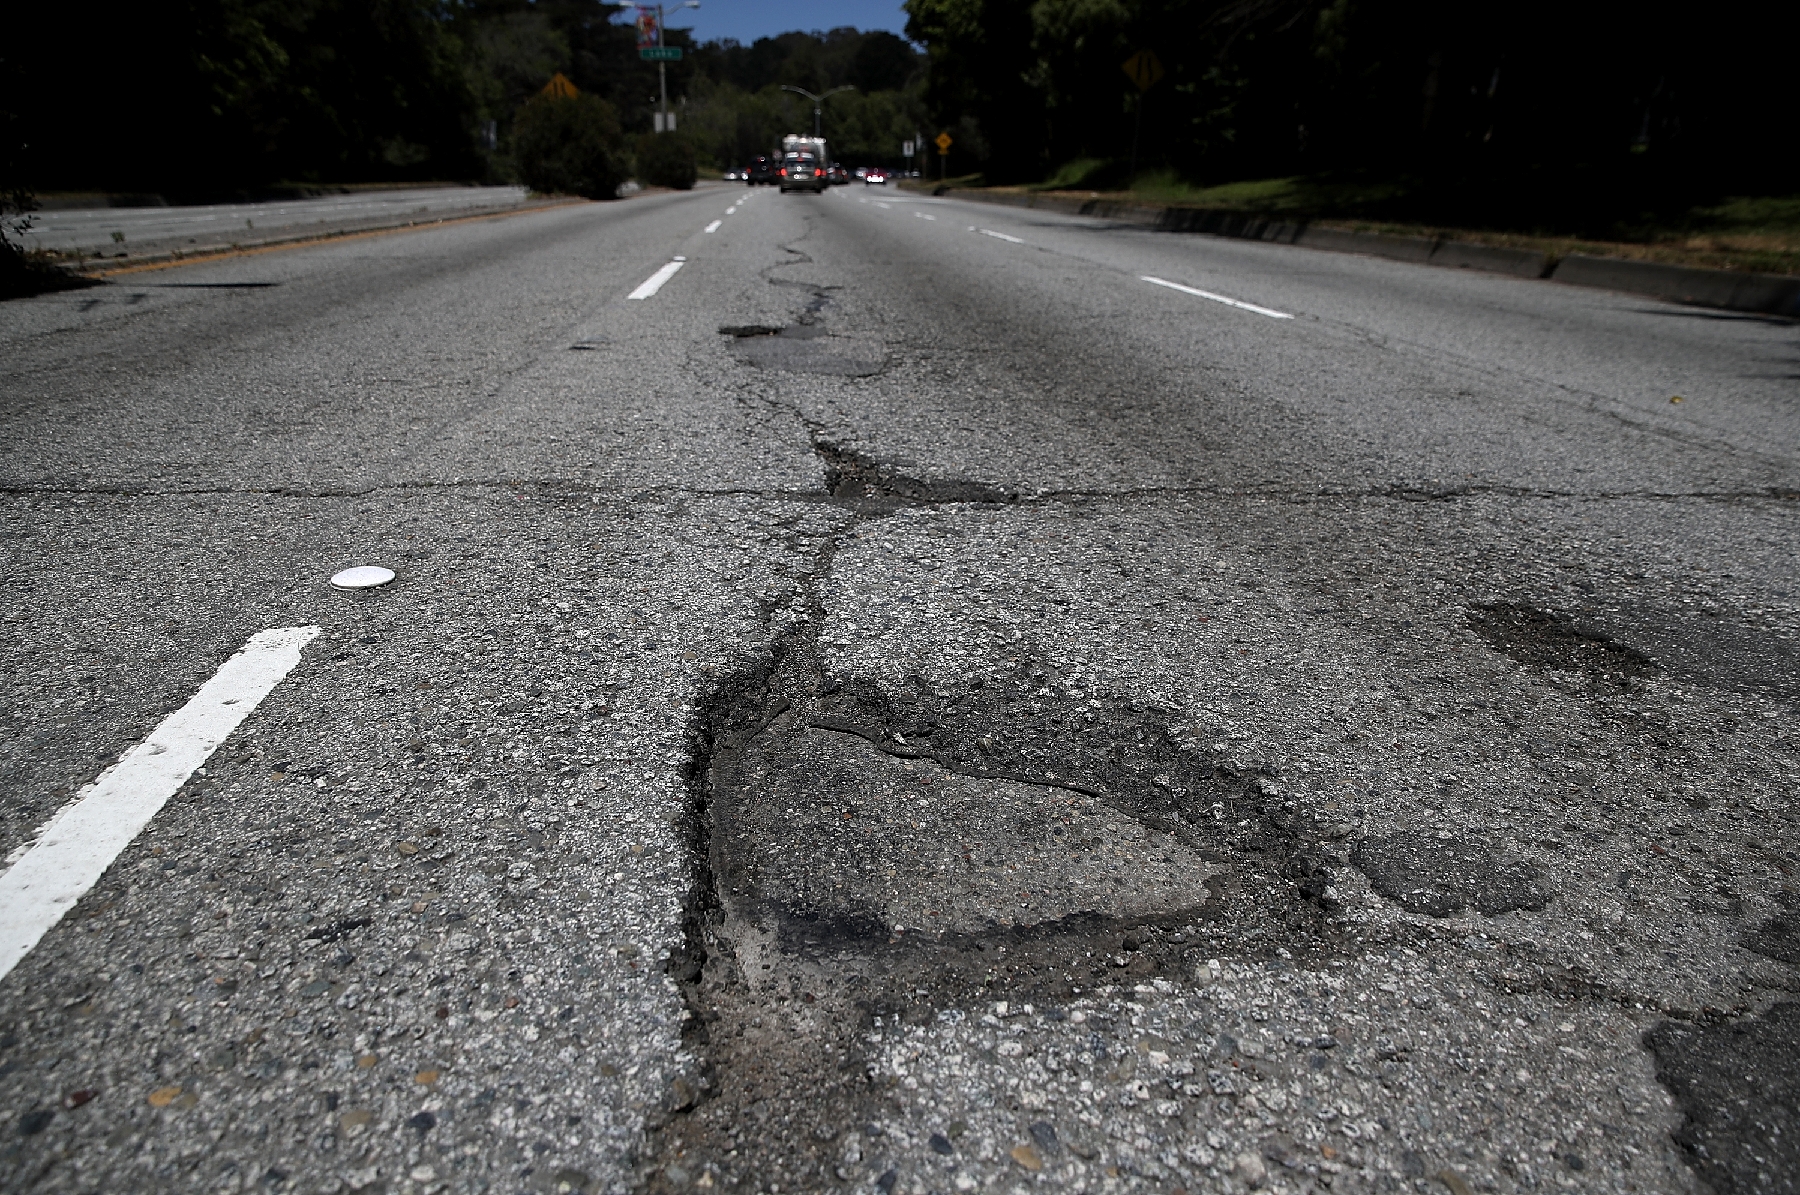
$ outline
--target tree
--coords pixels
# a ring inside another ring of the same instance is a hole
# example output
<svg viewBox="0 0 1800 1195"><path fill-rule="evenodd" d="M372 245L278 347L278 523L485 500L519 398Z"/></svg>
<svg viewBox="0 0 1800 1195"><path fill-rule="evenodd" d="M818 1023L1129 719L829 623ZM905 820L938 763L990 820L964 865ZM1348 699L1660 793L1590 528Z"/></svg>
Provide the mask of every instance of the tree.
<svg viewBox="0 0 1800 1195"><path fill-rule="evenodd" d="M636 143L636 174L640 183L683 190L692 189L697 177L695 146L687 134L650 132L640 136Z"/></svg>
<svg viewBox="0 0 1800 1195"><path fill-rule="evenodd" d="M618 119L611 106L596 96L584 94L568 98L537 96L520 107L511 132L520 179L539 192L574 194L597 200L612 200L630 174Z"/></svg>

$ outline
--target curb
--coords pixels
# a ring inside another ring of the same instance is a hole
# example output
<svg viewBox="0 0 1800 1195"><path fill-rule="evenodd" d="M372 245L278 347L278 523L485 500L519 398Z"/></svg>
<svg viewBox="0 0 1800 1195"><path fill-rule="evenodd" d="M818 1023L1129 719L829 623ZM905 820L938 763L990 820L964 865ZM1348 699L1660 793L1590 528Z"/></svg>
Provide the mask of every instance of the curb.
<svg viewBox="0 0 1800 1195"><path fill-rule="evenodd" d="M1092 217L1165 231L1194 233L1274 242L1330 251L1355 253L1418 264L1470 269L1637 294L1673 302L1735 311L1800 317L1800 277L1736 272L1576 254L1558 259L1545 252L1483 245L1474 242L1313 227L1307 223L1229 211L1021 193L998 193L950 188L931 192L949 197Z"/></svg>
<svg viewBox="0 0 1800 1195"><path fill-rule="evenodd" d="M1560 260L1552 277L1559 282L1625 291L1682 303L1737 311L1800 316L1800 278L1716 270L1572 254Z"/></svg>

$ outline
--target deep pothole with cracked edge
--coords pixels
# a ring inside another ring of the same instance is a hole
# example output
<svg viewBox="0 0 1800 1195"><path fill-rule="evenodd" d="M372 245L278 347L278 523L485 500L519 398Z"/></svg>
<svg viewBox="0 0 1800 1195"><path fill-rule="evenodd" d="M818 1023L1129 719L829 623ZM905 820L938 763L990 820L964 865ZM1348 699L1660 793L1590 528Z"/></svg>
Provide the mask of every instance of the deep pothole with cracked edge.
<svg viewBox="0 0 1800 1195"><path fill-rule="evenodd" d="M913 679L898 692L835 671L816 640L824 614L819 590L839 545L859 523L908 507L953 503L1010 504L1011 493L982 483L925 481L814 436L832 499L856 516L825 548L814 572L807 619L755 664L722 681L700 705L694 729L687 828L696 869L683 946L668 963L687 1004L686 1040L702 1066L673 1085L668 1109L653 1122L643 1183L648 1191L687 1190L693 1183L810 1189L836 1185L834 1139L875 1122L885 1093L859 1043L874 1017L920 1022L946 1009L1002 999L1058 1001L1106 984L1185 974L1196 958L1250 952L1320 955L1338 950L1328 916L1330 867L1344 862L1319 845L1324 833L1267 795L1259 778L1212 762L1172 712L1123 699L1045 700L1033 661L952 694ZM1121 828L1162 867L1126 882L1105 852ZM1041 870L1015 881L1005 849L1060 860L1061 891L1045 894ZM948 806L935 828L911 819L915 783ZM959 895L975 908L943 911Z"/></svg>

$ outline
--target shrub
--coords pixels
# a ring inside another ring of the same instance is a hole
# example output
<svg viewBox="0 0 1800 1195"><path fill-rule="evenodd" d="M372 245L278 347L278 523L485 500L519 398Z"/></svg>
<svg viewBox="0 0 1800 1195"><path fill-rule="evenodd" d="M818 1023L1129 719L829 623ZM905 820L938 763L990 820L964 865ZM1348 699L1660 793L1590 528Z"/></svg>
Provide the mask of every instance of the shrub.
<svg viewBox="0 0 1800 1195"><path fill-rule="evenodd" d="M630 176L620 124L611 106L597 97L585 94L570 98L535 97L520 107L513 127L513 150L521 180L535 191L569 193L597 200L615 199L618 187Z"/></svg>
<svg viewBox="0 0 1800 1195"><path fill-rule="evenodd" d="M693 142L681 132L669 133L647 133L638 138L636 144L637 177L641 183L683 190L692 189L697 176L696 151Z"/></svg>

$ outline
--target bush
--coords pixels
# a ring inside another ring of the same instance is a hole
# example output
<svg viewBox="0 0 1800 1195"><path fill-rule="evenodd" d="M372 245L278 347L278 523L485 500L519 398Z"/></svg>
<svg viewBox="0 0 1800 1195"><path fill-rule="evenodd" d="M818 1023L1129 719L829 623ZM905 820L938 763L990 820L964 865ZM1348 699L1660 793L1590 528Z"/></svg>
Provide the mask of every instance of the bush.
<svg viewBox="0 0 1800 1195"><path fill-rule="evenodd" d="M521 180L533 190L546 193L570 193L597 200L616 199L618 187L630 177L622 132L613 108L597 97L585 94L570 98L535 97L520 107L513 128L513 150Z"/></svg>
<svg viewBox="0 0 1800 1195"><path fill-rule="evenodd" d="M693 188L697 176L696 150L692 141L681 132L656 134L650 133L640 136L636 143L637 178L643 184L686 190Z"/></svg>

